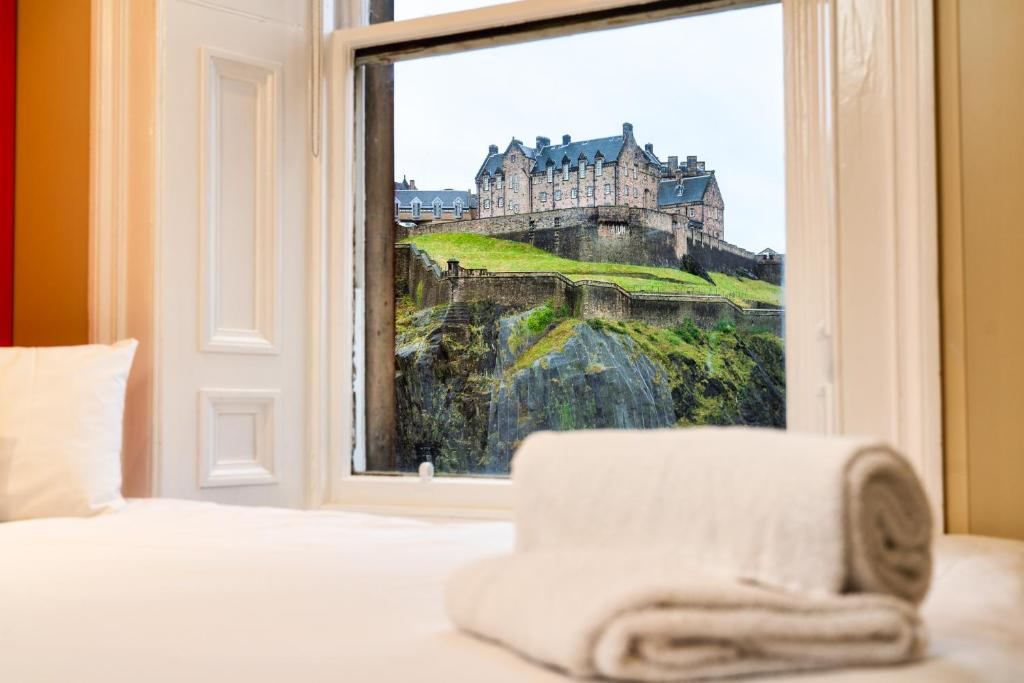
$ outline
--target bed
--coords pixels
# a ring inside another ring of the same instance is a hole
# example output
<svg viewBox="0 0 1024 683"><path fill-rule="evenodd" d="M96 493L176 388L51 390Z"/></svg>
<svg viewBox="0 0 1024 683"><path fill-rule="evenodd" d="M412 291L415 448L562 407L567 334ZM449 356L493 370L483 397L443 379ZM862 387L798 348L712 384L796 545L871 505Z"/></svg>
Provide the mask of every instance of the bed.
<svg viewBox="0 0 1024 683"><path fill-rule="evenodd" d="M0 681L68 681L112 683L122 681L271 681L565 683L566 677L525 660L500 647L454 631L442 611L442 587L450 572L473 559L510 550L514 538L510 522L420 520L342 512L246 508L176 500L131 500L124 510L91 518L51 518L0 524ZM1024 543L977 537L951 536L940 539L934 587L923 608L932 636L929 659L913 666L889 669L849 671L771 681L1024 681Z"/></svg>

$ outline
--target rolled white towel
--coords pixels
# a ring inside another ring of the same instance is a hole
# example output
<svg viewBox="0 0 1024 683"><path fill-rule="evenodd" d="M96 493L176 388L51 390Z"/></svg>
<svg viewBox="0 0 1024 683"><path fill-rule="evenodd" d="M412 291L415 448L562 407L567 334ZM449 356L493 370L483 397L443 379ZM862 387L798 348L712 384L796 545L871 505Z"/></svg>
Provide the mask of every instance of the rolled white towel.
<svg viewBox="0 0 1024 683"><path fill-rule="evenodd" d="M694 428L670 430L537 433L526 439L514 458L517 550L530 551L564 547L653 547L674 549L686 555L694 566L788 589L816 593L881 592L917 603L927 594L931 573L931 517L926 497L910 465L889 447L874 440L797 434L749 428Z"/></svg>
<svg viewBox="0 0 1024 683"><path fill-rule="evenodd" d="M481 561L457 573L448 584L445 607L458 627L511 647L530 658L576 675L640 681L668 681L856 666L891 665L920 658L926 641L914 605L888 596L863 594L807 596L755 585L694 570L683 555L655 550L573 549L517 553Z"/></svg>

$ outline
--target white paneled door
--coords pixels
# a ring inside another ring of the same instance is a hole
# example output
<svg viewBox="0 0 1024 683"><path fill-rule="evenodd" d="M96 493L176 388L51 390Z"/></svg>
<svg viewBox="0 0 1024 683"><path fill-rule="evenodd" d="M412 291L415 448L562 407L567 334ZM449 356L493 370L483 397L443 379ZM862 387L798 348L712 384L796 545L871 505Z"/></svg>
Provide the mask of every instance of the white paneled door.
<svg viewBox="0 0 1024 683"><path fill-rule="evenodd" d="M306 314L305 267L309 180L307 2L272 0L170 0L164 4L163 78L158 126L161 182L157 260L160 319L157 410L156 495L242 504L301 506L304 501Z"/></svg>

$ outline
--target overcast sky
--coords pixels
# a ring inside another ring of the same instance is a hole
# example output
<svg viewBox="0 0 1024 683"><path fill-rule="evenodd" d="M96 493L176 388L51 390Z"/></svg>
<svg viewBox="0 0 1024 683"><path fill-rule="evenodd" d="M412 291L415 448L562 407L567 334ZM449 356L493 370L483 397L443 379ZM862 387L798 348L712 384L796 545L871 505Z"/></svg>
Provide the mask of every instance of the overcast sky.
<svg viewBox="0 0 1024 683"><path fill-rule="evenodd" d="M395 161L397 178L407 175L422 189L469 189L491 142L503 150L513 136L533 147L537 134L558 142L565 132L577 140L621 134L621 122L630 121L638 144L651 143L663 163L669 155L696 155L715 171L724 198L726 240L757 252L768 245L780 251L785 249L782 8L777 4L438 57L401 62L395 65ZM395 0L396 20L495 3L478 0Z"/></svg>

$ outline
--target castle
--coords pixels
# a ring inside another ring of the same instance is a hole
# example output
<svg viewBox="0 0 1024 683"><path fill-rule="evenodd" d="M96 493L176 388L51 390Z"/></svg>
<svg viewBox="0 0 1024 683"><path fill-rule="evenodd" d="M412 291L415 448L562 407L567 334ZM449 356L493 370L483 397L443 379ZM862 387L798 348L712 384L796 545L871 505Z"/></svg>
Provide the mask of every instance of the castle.
<svg viewBox="0 0 1024 683"><path fill-rule="evenodd" d="M710 236L724 240L724 202L713 170L705 170L705 163L690 155L682 166L674 155L664 165L655 154L651 142L641 146L635 140L632 124L625 122L621 135L573 142L570 135L563 135L561 144L552 145L549 138L537 136L535 148L513 138L504 151L492 144L475 178L478 219L563 209L605 206L622 206L656 210L681 218L680 223L702 230Z"/></svg>

